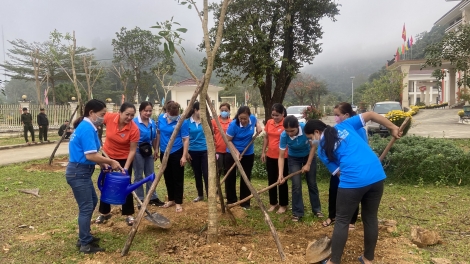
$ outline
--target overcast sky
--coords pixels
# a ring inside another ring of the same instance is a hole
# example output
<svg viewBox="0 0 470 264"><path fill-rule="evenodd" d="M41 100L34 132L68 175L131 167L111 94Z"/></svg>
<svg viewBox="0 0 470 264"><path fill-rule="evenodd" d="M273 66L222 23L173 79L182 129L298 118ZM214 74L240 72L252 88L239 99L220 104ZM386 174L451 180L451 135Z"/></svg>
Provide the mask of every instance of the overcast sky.
<svg viewBox="0 0 470 264"><path fill-rule="evenodd" d="M111 57L111 40L122 27L133 28L137 26L143 29L147 29L158 21L164 21L174 16L174 20L180 23L190 31L184 37L193 44L185 49L195 48L195 44L201 41L202 31L199 20L194 11L179 5L173 0L82 0L78 1L56 0L0 0L0 24L3 28L6 50L11 47L5 41L19 38L30 42L37 41L41 42L48 40L50 32L56 29L61 32L69 32L76 30L77 45L97 48L99 53L109 50L100 57ZM375 54L389 58L393 55L397 47L402 44L401 35L403 23L406 23L407 36L415 35L421 32L430 30L434 22L459 2L447 2L443 0L339 0L340 6L340 14L334 23L329 20L322 21L323 28L325 33L322 41L323 53L318 56L314 63L317 67L323 63L337 61L337 56L357 56ZM3 62L3 49L0 56ZM0 47L4 48L1 42ZM197 1L202 4L202 0Z"/></svg>

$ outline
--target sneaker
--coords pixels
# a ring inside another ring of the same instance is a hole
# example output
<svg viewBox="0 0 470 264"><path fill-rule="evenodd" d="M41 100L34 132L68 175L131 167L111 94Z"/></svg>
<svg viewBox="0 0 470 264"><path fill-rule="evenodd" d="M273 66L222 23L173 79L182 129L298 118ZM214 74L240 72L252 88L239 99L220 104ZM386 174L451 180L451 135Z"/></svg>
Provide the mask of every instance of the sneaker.
<svg viewBox="0 0 470 264"><path fill-rule="evenodd" d="M100 247L92 242L84 246L80 246L79 252L81 252L85 254L93 254L97 252L104 252L105 250L105 249Z"/></svg>
<svg viewBox="0 0 470 264"><path fill-rule="evenodd" d="M92 241L89 243L94 243L97 247L97 244L100 240L100 238L96 237L92 237ZM80 239L78 239L76 245L77 248L80 248L81 246Z"/></svg>
<svg viewBox="0 0 470 264"><path fill-rule="evenodd" d="M163 206L165 203L160 200L158 199L160 198L155 198L157 199L151 199L149 202L149 204L157 206Z"/></svg>
<svg viewBox="0 0 470 264"><path fill-rule="evenodd" d="M197 202L205 200L204 199L204 197L203 196L200 196L196 197L193 201L193 202Z"/></svg>

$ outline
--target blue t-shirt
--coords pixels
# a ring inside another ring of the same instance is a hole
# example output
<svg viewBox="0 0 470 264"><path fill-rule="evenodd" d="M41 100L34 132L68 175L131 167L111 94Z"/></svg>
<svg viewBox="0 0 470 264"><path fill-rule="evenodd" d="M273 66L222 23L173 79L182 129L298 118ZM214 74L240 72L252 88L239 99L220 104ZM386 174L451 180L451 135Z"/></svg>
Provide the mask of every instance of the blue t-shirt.
<svg viewBox="0 0 470 264"><path fill-rule="evenodd" d="M359 188L384 180L386 176L381 163L376 155L365 141L361 137L356 131L366 125L361 114L347 119L334 127L338 131L338 135L340 141L335 150L335 161L330 162L327 157L321 146L324 140L322 136L317 152L318 156L332 174L336 173L339 166L340 174L340 179L339 188Z"/></svg>
<svg viewBox="0 0 470 264"><path fill-rule="evenodd" d="M154 140L156 137L156 133L157 127L155 123L152 119L149 119L149 124L148 126L144 124L139 114L138 116L133 119L134 123L136 124L139 129L140 134L139 143L138 141L139 144L145 142L152 144ZM137 146L137 152L139 152L139 148Z"/></svg>
<svg viewBox="0 0 470 264"><path fill-rule="evenodd" d="M78 126L71 135L69 145L69 162L75 162L77 163L94 165L96 163L86 159L86 154L90 154L98 152L101 146L98 136L96 127L93 124L86 116Z"/></svg>
<svg viewBox="0 0 470 264"><path fill-rule="evenodd" d="M181 117L179 116L177 120L168 123L167 118L167 114L159 115L158 121L157 128L160 133L160 150L162 153L165 151L168 144L171 136L175 128L178 121ZM176 137L173 145L171 149L170 154L175 152L179 150L183 147L183 138L189 137L189 132L188 127L186 122L183 122L182 126L179 132Z"/></svg>
<svg viewBox="0 0 470 264"><path fill-rule="evenodd" d="M311 148L309 140L304 132L305 123L299 123L299 131L297 135L291 138L284 130L280 136L279 148L284 151L288 146L288 156L297 157L304 157L308 156Z"/></svg>
<svg viewBox="0 0 470 264"><path fill-rule="evenodd" d="M237 150L241 153L243 152L245 148L250 142L256 130L257 120L254 115L250 115L249 122L244 128L241 124L237 124L235 118L229 125L226 134L227 136L232 137L232 142ZM249 155L254 154L254 144L251 144L248 148L244 155ZM228 146L227 148L227 152L230 153Z"/></svg>
<svg viewBox="0 0 470 264"><path fill-rule="evenodd" d="M189 150L192 151L203 151L207 150L206 138L205 137L202 125L201 123L198 124L191 116L190 118L185 120L185 122L189 130Z"/></svg>

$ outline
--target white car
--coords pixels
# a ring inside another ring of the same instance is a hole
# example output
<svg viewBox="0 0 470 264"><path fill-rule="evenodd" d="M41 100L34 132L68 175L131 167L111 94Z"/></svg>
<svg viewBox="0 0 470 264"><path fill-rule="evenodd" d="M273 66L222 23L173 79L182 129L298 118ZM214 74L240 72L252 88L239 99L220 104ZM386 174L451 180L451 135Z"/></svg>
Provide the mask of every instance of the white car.
<svg viewBox="0 0 470 264"><path fill-rule="evenodd" d="M305 105L303 106L291 106L286 109L288 117L290 115L291 115L296 117L299 121L299 123L306 123L306 121L304 117L303 116L302 112L309 106Z"/></svg>
<svg viewBox="0 0 470 264"><path fill-rule="evenodd" d="M392 101L384 101L382 102L378 102L374 104L372 111L377 113L383 116L389 112L395 110L403 110L400 102ZM389 133L388 129L384 126L379 124L372 121L369 121L367 125L368 135L376 134L376 133L384 136L388 136L390 134Z"/></svg>

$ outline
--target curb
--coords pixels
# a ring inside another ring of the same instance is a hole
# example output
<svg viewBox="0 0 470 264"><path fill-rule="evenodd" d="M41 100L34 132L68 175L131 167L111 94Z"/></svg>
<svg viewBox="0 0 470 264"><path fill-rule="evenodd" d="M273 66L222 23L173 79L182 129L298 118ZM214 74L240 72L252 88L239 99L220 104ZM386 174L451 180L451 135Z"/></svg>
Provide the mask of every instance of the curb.
<svg viewBox="0 0 470 264"><path fill-rule="evenodd" d="M53 144L57 142L58 141L51 141L49 142L43 143L31 144L33 145L22 144L12 145L0 146L0 150L11 149L27 147L39 146L47 144Z"/></svg>

